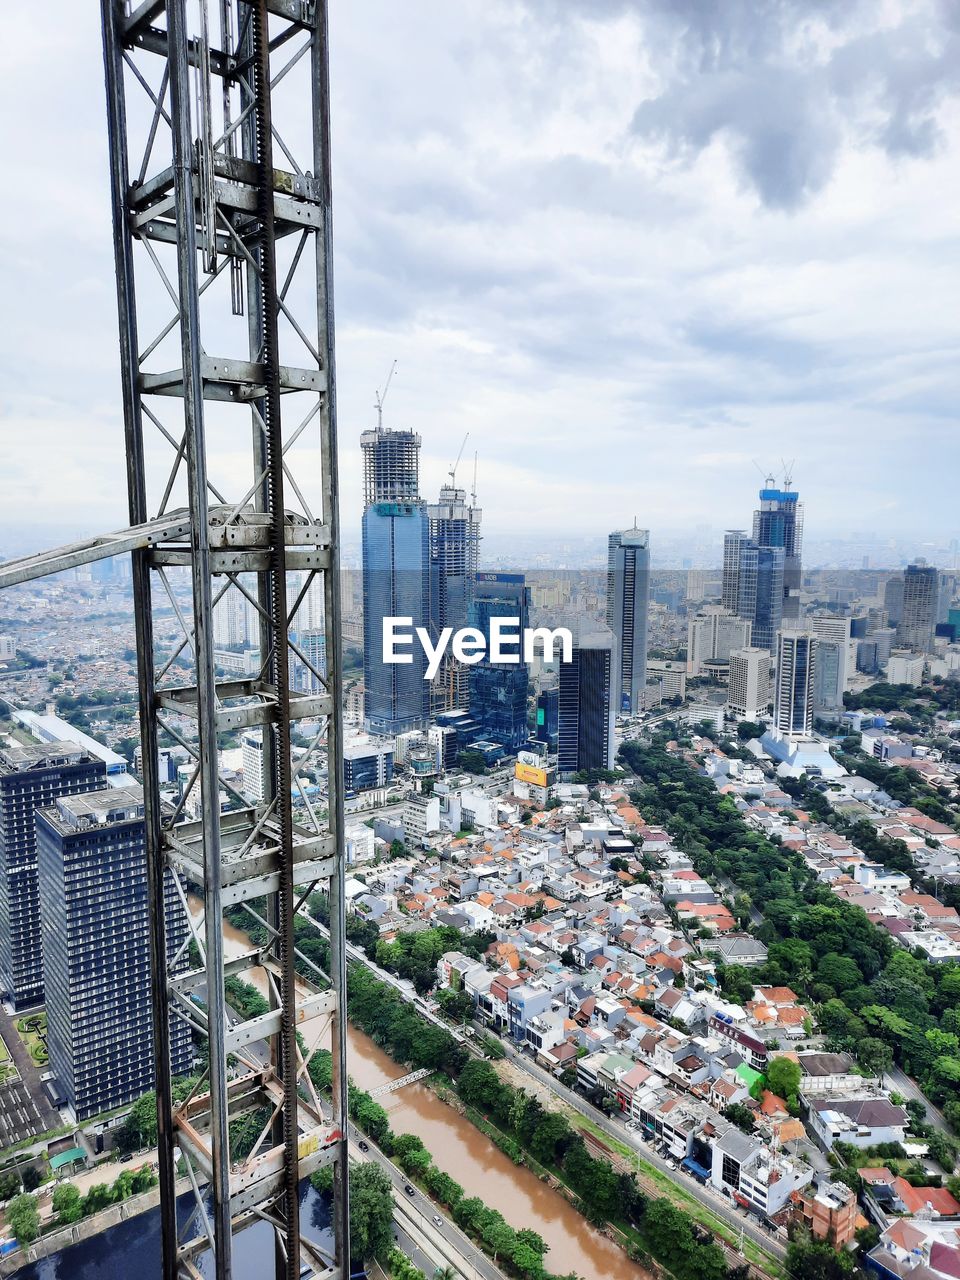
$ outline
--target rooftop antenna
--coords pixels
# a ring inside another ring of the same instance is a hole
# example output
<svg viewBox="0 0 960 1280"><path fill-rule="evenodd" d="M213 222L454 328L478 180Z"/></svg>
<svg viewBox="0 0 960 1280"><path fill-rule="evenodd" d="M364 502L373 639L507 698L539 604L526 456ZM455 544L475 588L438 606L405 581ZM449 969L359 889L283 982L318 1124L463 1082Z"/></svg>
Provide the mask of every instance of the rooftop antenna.
<svg viewBox="0 0 960 1280"><path fill-rule="evenodd" d="M469 434L469 430L465 435L456 459L448 473L450 477L451 487L455 489L455 481L456 471L462 456Z"/></svg>
<svg viewBox="0 0 960 1280"><path fill-rule="evenodd" d="M375 406L377 413L377 432L382 431L382 414L383 406L391 384L394 375L398 367L398 360L395 358L392 363L389 373L382 388L376 392L375 401Z"/></svg>

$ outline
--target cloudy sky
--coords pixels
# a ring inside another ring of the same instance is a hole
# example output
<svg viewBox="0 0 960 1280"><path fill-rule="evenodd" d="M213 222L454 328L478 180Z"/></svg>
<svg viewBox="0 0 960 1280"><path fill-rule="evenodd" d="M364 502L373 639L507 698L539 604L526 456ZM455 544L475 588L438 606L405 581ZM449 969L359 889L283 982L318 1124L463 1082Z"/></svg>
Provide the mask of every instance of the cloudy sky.
<svg viewBox="0 0 960 1280"><path fill-rule="evenodd" d="M479 492L488 531L596 534L637 517L655 531L746 523L762 468L790 459L807 507L808 537L868 530L922 540L957 536L960 207L960 6L936 0L457 0L334 0L332 30L340 424L345 526L359 523L359 432L372 424L374 391L398 359L385 421L423 434L423 492L433 494L469 430L462 482L479 450ZM98 6L59 1L60 23L10 17L0 60L8 197L0 207L4 278L0 522L110 527L125 520Z"/></svg>

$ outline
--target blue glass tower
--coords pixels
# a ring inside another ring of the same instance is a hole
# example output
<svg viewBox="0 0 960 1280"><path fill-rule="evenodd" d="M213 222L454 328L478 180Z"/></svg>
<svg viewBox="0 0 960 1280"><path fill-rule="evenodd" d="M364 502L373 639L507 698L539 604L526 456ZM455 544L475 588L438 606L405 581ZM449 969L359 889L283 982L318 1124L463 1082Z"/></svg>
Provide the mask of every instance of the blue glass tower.
<svg viewBox="0 0 960 1280"><path fill-rule="evenodd" d="M485 659L469 668L470 717L479 725L484 738L501 744L509 750L519 749L528 738L527 711L528 676L526 666L522 660L516 663L495 663ZM473 599L469 608L470 625L479 629L489 639L491 618L498 617L518 619L520 636L529 624L530 593L523 574L477 573Z"/></svg>
<svg viewBox="0 0 960 1280"><path fill-rule="evenodd" d="M389 736L426 726L429 713L429 682L424 679L426 660L421 644L413 643L410 663L384 663L383 658L383 618L408 617L413 628L429 626L429 521L425 504L419 499L419 436L412 432L379 429L363 433L365 507L362 524L365 723L371 733Z"/></svg>

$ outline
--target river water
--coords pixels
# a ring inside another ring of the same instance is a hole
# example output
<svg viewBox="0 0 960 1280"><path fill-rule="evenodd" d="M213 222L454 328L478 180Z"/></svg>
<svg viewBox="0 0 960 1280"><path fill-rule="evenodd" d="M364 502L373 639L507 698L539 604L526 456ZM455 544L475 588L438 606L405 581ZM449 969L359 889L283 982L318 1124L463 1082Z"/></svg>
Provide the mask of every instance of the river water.
<svg viewBox="0 0 960 1280"><path fill-rule="evenodd" d="M574 1272L588 1280L647 1280L648 1273L634 1263L613 1243L592 1227L564 1198L542 1182L528 1168L515 1166L490 1140L425 1085L413 1084L382 1098L394 1131L416 1133L431 1153L436 1164L459 1183L467 1196L479 1196L489 1207L497 1209L514 1228L533 1227L550 1246L544 1263L553 1274ZM137 1218L59 1256L17 1273L16 1280L124 1280L129 1276L150 1280L158 1273L159 1229L156 1213ZM351 1025L349 1029L349 1073L357 1085L369 1091L406 1073L366 1035ZM238 1280L258 1280L269 1273L269 1228L261 1246L265 1259L252 1258L245 1245L260 1228L252 1226L244 1235L243 1261L255 1269L238 1273ZM247 935L224 924L225 950L227 959L252 948ZM304 1222L315 1221L318 1228L326 1225L326 1206L308 1187ZM92 1271L82 1255L76 1264L80 1269L44 1269L89 1248L98 1252ZM300 1028L308 1044L313 1043L308 1024ZM249 979L263 986L263 973L252 973Z"/></svg>

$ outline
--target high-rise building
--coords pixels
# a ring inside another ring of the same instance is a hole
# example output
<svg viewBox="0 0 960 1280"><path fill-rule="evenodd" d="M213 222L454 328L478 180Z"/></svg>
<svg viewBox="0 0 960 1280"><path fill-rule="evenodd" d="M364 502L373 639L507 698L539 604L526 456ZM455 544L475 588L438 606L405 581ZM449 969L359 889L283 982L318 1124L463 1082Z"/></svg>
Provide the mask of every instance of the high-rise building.
<svg viewBox="0 0 960 1280"><path fill-rule="evenodd" d="M890 575L884 586L884 607L889 627L895 628L899 625L903 611L904 597L904 575L900 572Z"/></svg>
<svg viewBox="0 0 960 1280"><path fill-rule="evenodd" d="M472 503L468 503L466 491L444 484L437 503L428 505L430 537L430 617L431 635L435 641L446 626L455 632L466 627L475 586L479 549L481 511ZM468 701L468 668L456 660L448 650L431 685L431 704L435 712L466 706Z"/></svg>
<svg viewBox="0 0 960 1280"><path fill-rule="evenodd" d="M241 737L243 784L244 794L255 804L262 804L265 794L264 785L263 734L262 729L256 728L245 731Z"/></svg>
<svg viewBox="0 0 960 1280"><path fill-rule="evenodd" d="M775 728L782 737L792 738L810 736L813 726L818 640L813 631L781 630L778 636L774 717Z"/></svg>
<svg viewBox="0 0 960 1280"><path fill-rule="evenodd" d="M581 770L613 768L614 759L614 687L616 676L616 638L608 630L592 634L584 633L575 637L570 662L559 663L558 752L558 770L561 775L569 776Z"/></svg>
<svg viewBox="0 0 960 1280"><path fill-rule="evenodd" d="M480 727L483 738L513 750L522 746L529 736L527 717L528 671L522 659L522 636L529 624L530 593L522 574L484 572L476 574L475 590L469 609L470 625L477 628L486 638L489 652L491 620L496 617L515 619L517 627L517 661L512 663L494 663L485 655L481 661L468 667L470 717Z"/></svg>
<svg viewBox="0 0 960 1280"><path fill-rule="evenodd" d="M754 646L773 650L783 616L783 596L784 552L782 548L760 546L749 539L741 545L740 566L738 578L739 597L738 614L751 622L751 639Z"/></svg>
<svg viewBox="0 0 960 1280"><path fill-rule="evenodd" d="M14 745L0 749L0 984L4 997L18 1008L39 1002L43 996L43 973L41 953L39 897L37 870L35 811L63 797L93 791L105 786L106 770L105 763L72 742L53 742L34 745Z"/></svg>
<svg viewBox="0 0 960 1280"><path fill-rule="evenodd" d="M426 660L422 645L413 644L410 663L387 663L383 661L383 619L390 617L410 617L413 627L429 627L429 520L425 504L420 500L418 474L420 437L412 432L379 429L362 433L365 508L362 527L365 724L371 732L390 736L427 725L431 689L425 677Z"/></svg>
<svg viewBox="0 0 960 1280"><path fill-rule="evenodd" d="M687 674L696 677L702 676L707 662L728 662L732 651L750 647L752 622L742 618L722 606L712 605L688 619L687 660Z"/></svg>
<svg viewBox="0 0 960 1280"><path fill-rule="evenodd" d="M607 596L607 624L617 641L617 667L614 686L614 708L617 713L635 714L643 709L646 679L648 616L650 593L649 530L636 528L636 523L633 528L611 533L608 539Z"/></svg>
<svg viewBox="0 0 960 1280"><path fill-rule="evenodd" d="M217 602L213 612L214 645L219 649L240 650L249 647L259 647L258 615L252 603L235 584L230 583ZM254 585L245 581L244 585L250 590Z"/></svg>
<svg viewBox="0 0 960 1280"><path fill-rule="evenodd" d="M767 713L770 701L770 652L765 649L748 646L732 651L729 656L729 688L727 705L730 711L746 720L755 722Z"/></svg>
<svg viewBox="0 0 960 1280"><path fill-rule="evenodd" d="M753 528L753 540L760 548L780 548L783 552L782 617L786 619L799 618L799 595L802 574L801 557L802 549L803 511L798 492L776 487L772 475L759 493L760 507L754 511Z"/></svg>
<svg viewBox="0 0 960 1280"><path fill-rule="evenodd" d="M50 1067L60 1099L78 1121L136 1100L154 1085L154 1073L150 968L150 923L145 846L142 788L109 789L62 798L36 813L37 853L44 985ZM165 896L167 955L172 961L188 934L186 915L170 878ZM171 1021L171 1067L174 1074L186 1073L191 1065L192 1051L189 1024L174 1015Z"/></svg>
<svg viewBox="0 0 960 1280"><path fill-rule="evenodd" d="M899 646L923 652L932 652L936 619L939 602L939 576L936 568L919 563L908 565L903 576L903 600L902 611L896 632L896 641Z"/></svg>
<svg viewBox="0 0 960 1280"><path fill-rule="evenodd" d="M818 638L814 709L816 717L829 721L838 721L844 710L843 694L848 689L852 675L856 667L858 639L852 635L852 625L855 620L848 616L832 614L813 615L808 622Z"/></svg>
<svg viewBox="0 0 960 1280"><path fill-rule="evenodd" d="M727 530L724 539L721 596L721 606L733 614L738 614L740 597L739 580L742 546L749 540L744 530Z"/></svg>
<svg viewBox="0 0 960 1280"><path fill-rule="evenodd" d="M557 751L559 727L559 687L550 687L542 690L538 695L536 710L536 724L535 737L540 742L545 743L548 751L553 752Z"/></svg>

